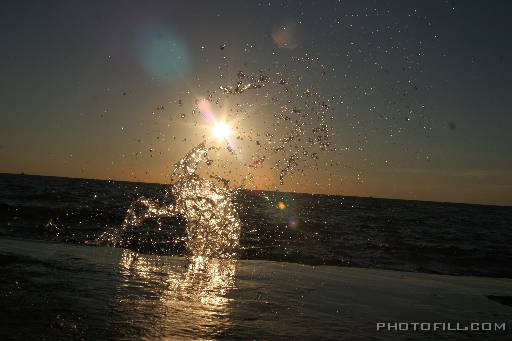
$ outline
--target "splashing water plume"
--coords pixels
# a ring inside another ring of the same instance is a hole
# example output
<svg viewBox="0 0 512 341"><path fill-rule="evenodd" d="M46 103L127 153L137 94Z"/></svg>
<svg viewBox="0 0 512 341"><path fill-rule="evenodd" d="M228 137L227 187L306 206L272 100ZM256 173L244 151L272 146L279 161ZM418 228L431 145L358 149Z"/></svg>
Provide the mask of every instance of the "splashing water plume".
<svg viewBox="0 0 512 341"><path fill-rule="evenodd" d="M192 150L176 164L173 174L177 176L177 180L171 187L171 194L174 199L171 203L160 205L154 200L144 197L140 197L132 203L128 210L121 228L106 231L97 239L101 243L105 243L115 246L123 246L133 238L129 233L135 228L141 226L145 220L179 216L185 219L187 236L185 240L188 252L195 257L218 258L232 258L236 256L239 247L240 221L231 199L232 192L229 188L217 186L214 182L204 179L197 174L197 170L201 162L207 161L207 154L213 147L207 147L204 141Z"/></svg>
<svg viewBox="0 0 512 341"><path fill-rule="evenodd" d="M194 257L217 258L233 258L238 254L241 223L231 197L237 192L227 187L231 180L235 188L245 187L247 183L254 185L254 180L265 173L264 164L268 165L271 173L276 173L280 185L284 185L284 180L295 175L305 176L307 169L317 169L324 160L319 160L320 154L336 151L336 147L332 145L332 129L329 123L332 119L333 109L329 99L322 98L310 85L305 85L301 77L284 77L283 72L273 72L269 69L255 72L237 72L235 83L219 85L220 92L210 90L207 98L195 98L195 108L191 116L202 120L199 126L209 128L211 139L198 145L177 163L171 177L177 180L166 193L162 204L162 198L139 197L130 206L121 227L104 232L99 238L99 242L124 247L143 241L137 237L135 228L141 227L146 220L156 220L161 231L163 218L182 217L186 223L186 236L180 239L166 238L169 243L184 242L189 255ZM221 154L230 155L231 160L224 159ZM206 176L199 175L199 170L205 170ZM207 156L219 152L218 157ZM214 166L211 157L217 160ZM231 99L237 102L230 104ZM253 108L256 103L259 109ZM271 177L265 179L272 182Z"/></svg>

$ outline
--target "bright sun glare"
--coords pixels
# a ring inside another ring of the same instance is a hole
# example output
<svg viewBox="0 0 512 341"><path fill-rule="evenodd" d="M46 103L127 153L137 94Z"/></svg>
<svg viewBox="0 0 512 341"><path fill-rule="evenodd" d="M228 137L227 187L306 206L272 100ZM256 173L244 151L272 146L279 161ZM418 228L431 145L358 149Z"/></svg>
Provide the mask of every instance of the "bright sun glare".
<svg viewBox="0 0 512 341"><path fill-rule="evenodd" d="M228 124L224 122L219 122L215 124L213 128L213 134L219 139L227 139L231 134L231 130Z"/></svg>

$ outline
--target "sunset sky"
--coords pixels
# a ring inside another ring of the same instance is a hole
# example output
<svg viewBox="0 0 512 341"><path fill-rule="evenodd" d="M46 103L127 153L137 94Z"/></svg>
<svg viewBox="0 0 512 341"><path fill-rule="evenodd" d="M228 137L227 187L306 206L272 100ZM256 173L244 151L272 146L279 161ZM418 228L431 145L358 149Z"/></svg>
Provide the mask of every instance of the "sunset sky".
<svg viewBox="0 0 512 341"><path fill-rule="evenodd" d="M237 156L224 151L214 155L219 174L238 184L244 179L248 188L426 200L512 205L512 117L510 102L512 87L511 2L503 1L162 1L137 2L123 1L13 1L2 4L0 15L2 30L0 97L0 172L169 183L173 164L204 139L223 148L227 143L216 140L212 131L213 120L230 124ZM314 110L324 110L332 142L328 149L298 166L304 174L290 172L280 186L279 167L271 169L277 159L290 157L292 146L277 152L275 141L265 142L266 133L285 134L287 129L273 125L276 111L283 108L303 118L297 108L313 112L304 124L306 135L321 121ZM259 75L271 76L270 83L235 96L223 93L221 87L235 87L242 71L244 83ZM210 119L197 105L211 94L208 104L215 119ZM257 160L266 157L261 167Z"/></svg>

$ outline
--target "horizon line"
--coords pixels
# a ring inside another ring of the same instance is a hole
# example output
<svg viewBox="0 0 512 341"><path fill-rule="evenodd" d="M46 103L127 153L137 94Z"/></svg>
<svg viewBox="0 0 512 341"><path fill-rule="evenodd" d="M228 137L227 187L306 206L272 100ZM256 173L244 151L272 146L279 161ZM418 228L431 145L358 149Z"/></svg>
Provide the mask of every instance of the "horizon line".
<svg viewBox="0 0 512 341"><path fill-rule="evenodd" d="M266 189L237 188L232 190L238 190L238 189L255 192L289 193L292 194L309 195L333 196L372 199L403 201L409 201L427 203L452 204L457 205L474 205L483 206L506 207L512 207L512 204L500 204L478 203L459 202L449 201L440 201L416 199L396 198L372 196L364 196L340 194L314 193L291 191L282 191ZM0 172L0 176L4 175L25 176L46 177L67 179L84 180L103 181L122 182L143 184L164 185L173 185L173 183L169 183L127 180L94 178L83 178L66 176L34 174L22 172L18 173Z"/></svg>

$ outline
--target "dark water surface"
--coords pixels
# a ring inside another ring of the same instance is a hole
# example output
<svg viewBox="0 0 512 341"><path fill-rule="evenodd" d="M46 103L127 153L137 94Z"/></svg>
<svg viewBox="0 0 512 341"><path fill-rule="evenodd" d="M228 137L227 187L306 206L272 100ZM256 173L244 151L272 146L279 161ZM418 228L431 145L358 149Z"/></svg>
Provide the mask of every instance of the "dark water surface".
<svg viewBox="0 0 512 341"><path fill-rule="evenodd" d="M146 255L121 248L84 246L43 241L22 241L0 237L0 300L1 340L266 340L507 340L511 339L511 307L495 300L512 297L512 279L462 276L451 276L333 266L312 266L283 262L225 259L204 261L172 256ZM478 321L506 323L508 329L485 332L457 332L453 331L417 332L376 331L376 323L382 321L439 321L466 324Z"/></svg>
<svg viewBox="0 0 512 341"><path fill-rule="evenodd" d="M512 278L512 207L505 207L318 195L246 191L239 191L236 196L236 204L242 224L241 247L241 258L289 262L311 265L337 265L457 275L473 275ZM36 176L1 174L0 179L0 237L78 244L93 240L107 228L121 225L127 209L132 201L141 195L159 200L168 186L163 185ZM148 220L135 232L139 238L131 238L126 248L146 254L184 256L184 220L177 218L166 218L160 221ZM285 207L277 208L281 200Z"/></svg>

